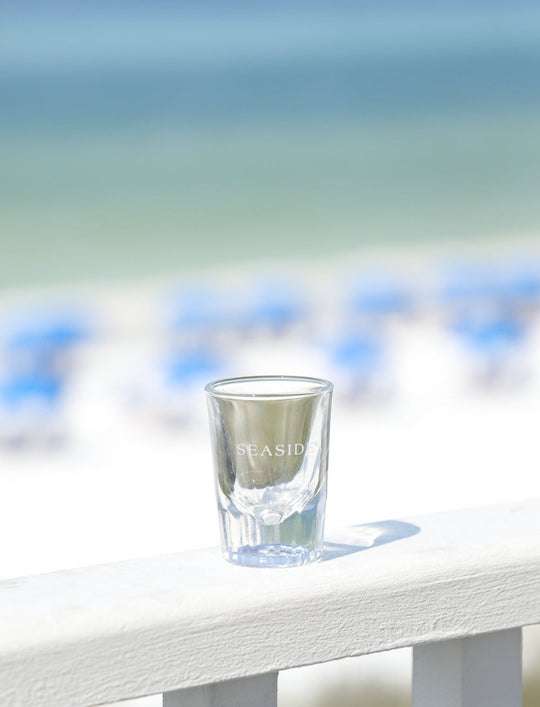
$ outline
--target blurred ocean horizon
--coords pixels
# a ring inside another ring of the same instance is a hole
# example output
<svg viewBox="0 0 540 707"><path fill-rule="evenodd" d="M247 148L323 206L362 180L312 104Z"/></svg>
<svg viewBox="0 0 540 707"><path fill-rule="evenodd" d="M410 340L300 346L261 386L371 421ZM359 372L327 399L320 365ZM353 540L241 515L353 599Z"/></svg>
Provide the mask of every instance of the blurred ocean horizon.
<svg viewBox="0 0 540 707"><path fill-rule="evenodd" d="M101 280L187 272L208 265L345 253L366 246L479 239L540 233L540 12L535 6L455 5L370 8L364 4L249 6L237 2L228 14L213 4L197 7L115 3L71 6L23 3L17 10L3 6L0 52L0 221L0 287Z"/></svg>
<svg viewBox="0 0 540 707"><path fill-rule="evenodd" d="M4 544L0 568L4 578L214 545L218 539L201 377L290 371L319 375L337 382L332 438L332 488L328 507L329 527L537 497L536 427L540 386L539 262L540 206L540 6L534 2L390 0L155 1L123 0L0 0L0 299L1 329L0 440ZM406 649L281 673L280 705L406 705L409 701L410 650ZM495 256L488 266L439 269L434 259L400 277L392 268L433 250L455 259L471 251ZM525 629L525 705L538 707L538 639ZM210 288L203 276L192 290L175 279L221 270ZM373 251L385 254L389 272L369 272ZM264 267L233 277L252 263L277 264L271 279ZM122 704L158 706L161 695ZM314 277L295 264L318 262ZM63 294L56 299L47 287L58 285ZM186 495L184 469L194 481Z"/></svg>

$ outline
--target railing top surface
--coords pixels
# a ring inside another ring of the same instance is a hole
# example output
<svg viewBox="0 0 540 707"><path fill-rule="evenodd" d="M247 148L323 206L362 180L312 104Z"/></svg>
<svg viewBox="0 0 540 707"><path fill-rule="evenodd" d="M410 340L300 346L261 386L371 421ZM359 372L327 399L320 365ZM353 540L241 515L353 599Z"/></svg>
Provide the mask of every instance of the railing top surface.
<svg viewBox="0 0 540 707"><path fill-rule="evenodd" d="M0 705L90 705L350 656L540 622L540 500L352 527L329 534L324 562L303 568L262 570L237 567L225 562L216 548L16 579L0 583Z"/></svg>

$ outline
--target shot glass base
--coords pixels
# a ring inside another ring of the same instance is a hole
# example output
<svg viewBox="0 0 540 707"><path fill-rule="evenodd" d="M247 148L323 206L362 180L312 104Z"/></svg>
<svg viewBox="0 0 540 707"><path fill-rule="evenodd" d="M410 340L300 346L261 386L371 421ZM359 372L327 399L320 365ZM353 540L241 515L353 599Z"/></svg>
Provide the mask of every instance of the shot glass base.
<svg viewBox="0 0 540 707"><path fill-rule="evenodd" d="M293 546L278 544L266 544L255 546L245 546L241 547L235 552L225 552L225 559L232 563L249 567L294 567L309 564L317 561L321 559L322 552L311 550L301 545Z"/></svg>

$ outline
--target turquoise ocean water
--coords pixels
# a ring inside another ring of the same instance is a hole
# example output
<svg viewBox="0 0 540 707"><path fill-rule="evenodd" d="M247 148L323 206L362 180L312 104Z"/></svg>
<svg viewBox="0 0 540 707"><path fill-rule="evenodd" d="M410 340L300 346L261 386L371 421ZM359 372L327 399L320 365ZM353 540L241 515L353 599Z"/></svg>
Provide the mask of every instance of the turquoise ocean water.
<svg viewBox="0 0 540 707"><path fill-rule="evenodd" d="M89 8L75 5L68 11L58 4L1 9L0 78L0 286L109 279L174 273L221 263L345 252L365 245L488 238L510 234L536 234L540 229L540 12L534 8L479 5L371 9L361 5L283 5L235 6L226 13L217 4L204 7L99 3Z"/></svg>

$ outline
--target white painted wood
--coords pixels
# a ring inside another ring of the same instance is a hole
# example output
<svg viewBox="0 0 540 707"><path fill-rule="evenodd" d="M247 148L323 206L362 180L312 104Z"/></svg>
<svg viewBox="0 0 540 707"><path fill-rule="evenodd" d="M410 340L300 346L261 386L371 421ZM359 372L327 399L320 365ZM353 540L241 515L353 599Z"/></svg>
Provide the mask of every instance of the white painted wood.
<svg viewBox="0 0 540 707"><path fill-rule="evenodd" d="M0 705L8 707L82 707L274 672L291 667L406 646L448 640L540 622L540 501L531 501L513 505L465 511L350 528L332 537L323 563L296 569L262 570L237 567L223 561L217 549L189 552L0 582Z"/></svg>
<svg viewBox="0 0 540 707"><path fill-rule="evenodd" d="M239 679L200 687L190 688L169 693L163 695L163 707L277 707L277 687L278 673Z"/></svg>
<svg viewBox="0 0 540 707"><path fill-rule="evenodd" d="M522 653L521 630L517 628L509 630L415 647L413 651L413 707L522 707Z"/></svg>

